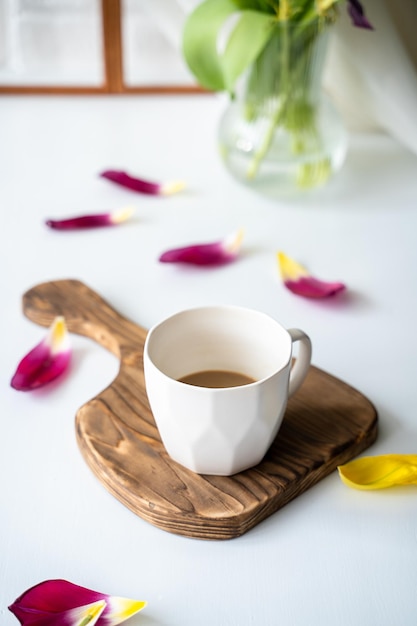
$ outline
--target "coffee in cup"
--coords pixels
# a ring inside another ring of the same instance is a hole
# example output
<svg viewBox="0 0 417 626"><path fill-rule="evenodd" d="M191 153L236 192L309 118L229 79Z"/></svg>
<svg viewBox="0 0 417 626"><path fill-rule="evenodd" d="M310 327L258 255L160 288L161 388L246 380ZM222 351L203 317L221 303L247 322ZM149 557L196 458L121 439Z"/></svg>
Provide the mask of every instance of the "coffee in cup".
<svg viewBox="0 0 417 626"><path fill-rule="evenodd" d="M286 330L276 320L259 311L233 306L208 306L181 311L157 324L148 332L144 349L144 368L146 388L151 409L163 443L169 455L177 462L189 469L200 474L231 475L257 465L262 459L278 433L289 398L301 385L309 369L311 358L311 343L309 337L299 329ZM293 345L299 341L298 357L292 367Z"/></svg>

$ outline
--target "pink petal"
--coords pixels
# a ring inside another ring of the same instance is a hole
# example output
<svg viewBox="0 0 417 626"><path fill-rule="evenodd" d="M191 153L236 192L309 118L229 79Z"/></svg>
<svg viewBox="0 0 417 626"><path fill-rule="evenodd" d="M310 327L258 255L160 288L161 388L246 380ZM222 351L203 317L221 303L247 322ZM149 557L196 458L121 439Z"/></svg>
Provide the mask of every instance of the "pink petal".
<svg viewBox="0 0 417 626"><path fill-rule="evenodd" d="M146 602L132 600L99 593L64 580L47 580L36 585L26 591L7 608L14 614L23 626L79 626L79 617L86 613L90 619L80 623L96 624L100 626L116 626L145 607Z"/></svg>
<svg viewBox="0 0 417 626"><path fill-rule="evenodd" d="M236 259L239 253L241 242L243 238L243 231L239 230L238 232L234 233L222 241L211 243L196 244L169 250L165 252L159 257L159 261L165 263L183 263L204 266L225 264Z"/></svg>
<svg viewBox="0 0 417 626"><path fill-rule="evenodd" d="M319 280L308 274L307 270L302 266L292 259L288 257L283 253L279 251L278 258L281 275L284 284L292 293L309 298L323 298L332 296L346 289L345 284L340 282L330 282Z"/></svg>
<svg viewBox="0 0 417 626"><path fill-rule="evenodd" d="M84 229L109 226L114 226L128 219L135 210L132 208L125 208L117 211L107 213L76 216L64 219L57 220L49 219L45 221L46 225L53 229L62 230L67 230Z"/></svg>
<svg viewBox="0 0 417 626"><path fill-rule="evenodd" d="M295 294L310 298L322 298L334 295L339 292L345 289L345 284L338 282L326 282L310 277L301 278L297 281L286 281L285 284L287 288Z"/></svg>
<svg viewBox="0 0 417 626"><path fill-rule="evenodd" d="M20 622L26 626L79 626L84 624L90 626L95 626L98 622L100 617L106 608L106 603L103 599L96 602L62 611L46 612L31 608L22 608L12 604L8 609L13 612Z"/></svg>
<svg viewBox="0 0 417 626"><path fill-rule="evenodd" d="M40 387L50 382L62 374L66 369L70 361L71 355L71 350L65 322L63 317L57 317L51 326L48 335L37 345L21 360L11 381L11 386L15 389L21 391L29 391Z"/></svg>
<svg viewBox="0 0 417 626"><path fill-rule="evenodd" d="M108 180L133 191L140 193L152 195L169 195L177 192L183 189L185 185L182 181L178 181L162 184L134 177L123 171L113 170L108 170L101 173L100 176Z"/></svg>

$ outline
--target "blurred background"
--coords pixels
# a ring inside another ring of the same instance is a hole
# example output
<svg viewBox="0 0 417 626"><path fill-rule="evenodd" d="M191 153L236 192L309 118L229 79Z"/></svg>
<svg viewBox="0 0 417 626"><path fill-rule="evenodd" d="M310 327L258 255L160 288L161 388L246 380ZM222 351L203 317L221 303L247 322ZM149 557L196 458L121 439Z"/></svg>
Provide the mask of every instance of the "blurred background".
<svg viewBox="0 0 417 626"><path fill-rule="evenodd" d="M125 85L148 87L193 85L194 81L183 61L181 53L181 34L186 15L202 0L0 0L0 86L101 86L105 79L102 7L120 6L122 38L123 76ZM417 40L415 33L417 22L417 0L362 0L367 12L374 24L378 19L376 15L386 5L393 23L399 33L405 49L417 68ZM391 43L388 39L385 43L387 51Z"/></svg>
<svg viewBox="0 0 417 626"><path fill-rule="evenodd" d="M183 27L187 16L202 0L0 0L0 93L158 93L195 92L201 90L183 60L181 44ZM417 154L417 125L415 121L417 106L417 0L362 0L365 11L374 28L372 32L352 27L346 10L347 2L339 2L341 17L335 25L323 83L342 115L348 128L355 130L383 130Z"/></svg>
<svg viewBox="0 0 417 626"><path fill-rule="evenodd" d="M183 61L180 51L180 37L186 15L200 0L120 0L64 0L0 0L0 85L55 86L101 86L105 79L103 28L103 7L112 9L120 4L124 82L128 86L171 86L188 85L194 82Z"/></svg>

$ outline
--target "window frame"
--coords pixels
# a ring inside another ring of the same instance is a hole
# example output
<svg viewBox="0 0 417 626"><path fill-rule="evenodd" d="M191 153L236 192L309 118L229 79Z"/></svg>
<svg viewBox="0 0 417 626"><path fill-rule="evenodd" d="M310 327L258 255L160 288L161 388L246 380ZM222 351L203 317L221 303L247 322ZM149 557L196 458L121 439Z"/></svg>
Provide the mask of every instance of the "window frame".
<svg viewBox="0 0 417 626"><path fill-rule="evenodd" d="M199 85L157 85L137 85L125 85L123 74L122 16L122 0L101 0L101 8L104 72L104 83L98 86L78 85L16 85L0 84L0 94L73 94L77 95L112 94L159 94L200 93L204 91Z"/></svg>

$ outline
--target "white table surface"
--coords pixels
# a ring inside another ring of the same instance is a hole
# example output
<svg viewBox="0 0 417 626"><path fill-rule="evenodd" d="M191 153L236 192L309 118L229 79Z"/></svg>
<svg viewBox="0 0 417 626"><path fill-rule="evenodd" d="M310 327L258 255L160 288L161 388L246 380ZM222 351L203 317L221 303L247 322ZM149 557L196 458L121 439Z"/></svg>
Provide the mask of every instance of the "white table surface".
<svg viewBox="0 0 417 626"><path fill-rule="evenodd" d="M25 318L21 310L21 295L34 284L61 278L77 278L90 285L123 314L146 328L180 308L203 304L227 303L259 308L288 326L300 326L313 338L313 363L357 388L374 402L380 416L379 437L367 454L417 452L417 298L417 158L386 136L352 136L344 170L323 190L290 202L262 197L235 182L222 167L215 144L217 122L224 103L214 96L180 97L1 97L0 102L0 256L2 281L0 373L1 396L0 479L0 623L4 626L18 624L6 607L27 588L45 579L60 578L107 593L148 600L147 608L128 622L132 626L300 626L306 624L325 626L415 626L417 617L417 487L371 492L350 490L335 472L242 537L228 541L195 540L167 533L140 519L109 494L84 462L76 443L73 420L77 409L111 382L119 368L115 357L88 339L72 335L73 361L70 373L61 382L33 393L20 393L10 388L10 379L18 362L47 332ZM240 226L246 230L241 260L224 268L207 270L159 264L157 255L171 246L220 239ZM281 249L304 264L318 277L347 282L347 295L323 303L295 297L281 285L274 254ZM45 218L115 209L127 205L137 207L136 219L117 228L64 233L46 229ZM97 177L104 168L119 168L157 180L184 178L188 184L187 192L168 198L137 196Z"/></svg>

